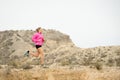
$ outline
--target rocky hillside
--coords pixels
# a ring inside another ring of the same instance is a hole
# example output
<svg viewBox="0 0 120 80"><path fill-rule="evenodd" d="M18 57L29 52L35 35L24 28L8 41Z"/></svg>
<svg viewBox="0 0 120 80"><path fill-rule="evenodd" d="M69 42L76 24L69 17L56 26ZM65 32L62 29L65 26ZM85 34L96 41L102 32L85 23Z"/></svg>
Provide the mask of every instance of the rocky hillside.
<svg viewBox="0 0 120 80"><path fill-rule="evenodd" d="M53 50L52 54L49 54L45 57L49 60L45 62L49 64L51 64L57 65L60 66L60 65L65 66L86 66L95 67L100 66L98 67L107 66L112 67L112 66L116 67L120 67L120 46L116 46L100 47L92 48L84 49L78 48L74 46L75 47L71 46L63 45L61 46L54 51Z"/></svg>
<svg viewBox="0 0 120 80"><path fill-rule="evenodd" d="M29 50L36 51L36 50L32 41L31 40L32 35L34 34L34 30L29 30L23 31L25 30L21 30L11 31L13 30L5 31L0 31L0 80L17 80L15 79L24 80L120 80L120 46L103 46L91 48L82 48L76 47L68 35L62 33L58 31L52 30L47 30L43 29L43 34L45 38L45 42L43 46L44 51L45 55L45 64L50 68L44 69L40 67L39 58L31 57L33 56L28 57L24 57L23 55L25 51Z"/></svg>
<svg viewBox="0 0 120 80"><path fill-rule="evenodd" d="M23 31L23 30L18 31L14 31L10 30L12 31L1 31L0 34L0 64L4 64L8 63L8 62L11 57L15 57L18 58L22 56L23 56L24 52L27 50L31 50L35 51L36 50L32 41L31 42L31 38L34 33L34 31L30 30ZM59 46L64 45L74 45L69 37L69 36L59 32L60 31L48 30L44 30L43 33L45 38L45 42L43 46L45 54L46 53L52 53L50 52L56 50Z"/></svg>
<svg viewBox="0 0 120 80"><path fill-rule="evenodd" d="M59 32L60 31L50 30L45 30L44 28L43 33L43 34L45 38L45 42L43 46L43 47L45 54L45 61L46 65L53 66L79 66L83 65L88 66L102 65L107 66L113 66L120 67L120 46L105 46L101 47L89 48L84 49L82 48L76 47L72 41L69 36ZM12 31L1 31L0 34L0 64L9 64L11 63L8 61L20 61L16 63L22 63L23 58L24 59L23 55L25 51L30 49L34 51L36 50L32 41L31 42L31 38L34 33L34 31L30 30L22 31L24 30L14 31L10 30ZM27 59L26 59L28 62L31 61L30 63L33 64L37 64L39 63L34 61L36 60L32 57ZM11 62L12 63L14 62Z"/></svg>

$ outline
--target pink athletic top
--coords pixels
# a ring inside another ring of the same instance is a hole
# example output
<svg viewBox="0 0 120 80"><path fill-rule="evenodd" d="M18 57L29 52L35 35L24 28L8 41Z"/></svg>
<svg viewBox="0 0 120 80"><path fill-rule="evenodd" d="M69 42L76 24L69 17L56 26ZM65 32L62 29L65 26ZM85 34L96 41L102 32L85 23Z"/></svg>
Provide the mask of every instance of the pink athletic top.
<svg viewBox="0 0 120 80"><path fill-rule="evenodd" d="M44 42L44 38L42 34L42 33L37 32L32 36L32 40L35 44L36 45L42 45Z"/></svg>

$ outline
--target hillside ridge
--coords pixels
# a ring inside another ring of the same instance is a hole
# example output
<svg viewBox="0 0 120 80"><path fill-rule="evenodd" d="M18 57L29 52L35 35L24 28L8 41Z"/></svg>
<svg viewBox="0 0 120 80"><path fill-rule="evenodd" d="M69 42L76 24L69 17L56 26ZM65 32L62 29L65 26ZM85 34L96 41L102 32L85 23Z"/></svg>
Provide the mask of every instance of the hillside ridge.
<svg viewBox="0 0 120 80"><path fill-rule="evenodd" d="M29 57L24 57L23 53L27 50L29 50L36 51L35 46L31 40L31 38L35 31L31 30L19 30L13 31L15 30L4 31L0 31L0 80L17 80L15 79L24 80L74 80L120 80L120 47L119 45L113 46L102 46L91 48L81 48L76 46L72 41L69 36L58 31L52 30L47 30L43 29L43 34L45 38L45 42L43 46L43 48L45 56L45 65L49 67L47 68L43 68L40 66L39 59L31 56Z"/></svg>

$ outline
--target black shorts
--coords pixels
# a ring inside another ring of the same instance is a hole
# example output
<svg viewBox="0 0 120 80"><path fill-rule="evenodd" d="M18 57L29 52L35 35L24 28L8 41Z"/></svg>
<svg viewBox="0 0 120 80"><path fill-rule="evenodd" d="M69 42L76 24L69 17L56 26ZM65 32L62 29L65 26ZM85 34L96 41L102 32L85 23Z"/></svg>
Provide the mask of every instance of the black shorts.
<svg viewBox="0 0 120 80"><path fill-rule="evenodd" d="M38 49L39 48L43 46L41 45L36 45L36 49Z"/></svg>

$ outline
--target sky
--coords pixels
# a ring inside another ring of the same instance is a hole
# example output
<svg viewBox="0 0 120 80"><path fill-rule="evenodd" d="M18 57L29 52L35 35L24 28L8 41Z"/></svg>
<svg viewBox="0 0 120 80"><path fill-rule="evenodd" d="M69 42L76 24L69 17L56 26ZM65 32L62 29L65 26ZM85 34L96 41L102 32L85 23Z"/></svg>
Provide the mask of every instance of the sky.
<svg viewBox="0 0 120 80"><path fill-rule="evenodd" d="M52 29L57 30L70 36L70 37L75 45L82 48L87 48L92 47L103 46L120 45L120 0L0 0L0 31L7 30L32 30L30 29L34 30L38 27L40 26L45 29Z"/></svg>

